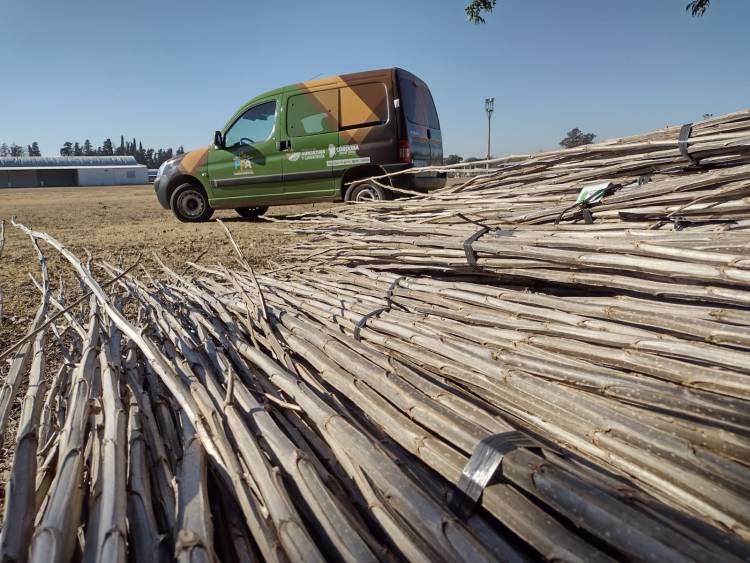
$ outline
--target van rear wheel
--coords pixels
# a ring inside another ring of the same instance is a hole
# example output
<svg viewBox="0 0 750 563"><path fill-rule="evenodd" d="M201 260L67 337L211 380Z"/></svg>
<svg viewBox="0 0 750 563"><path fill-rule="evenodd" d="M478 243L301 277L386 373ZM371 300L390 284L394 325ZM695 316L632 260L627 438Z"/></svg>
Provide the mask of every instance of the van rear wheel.
<svg viewBox="0 0 750 563"><path fill-rule="evenodd" d="M376 184L365 181L361 183L357 183L350 186L345 195L345 201L361 202L362 203L377 201L381 201L389 199L389 192Z"/></svg>
<svg viewBox="0 0 750 563"><path fill-rule="evenodd" d="M266 213L269 207L267 206L256 206L254 207L236 208L235 211L241 216L245 218L256 219Z"/></svg>
<svg viewBox="0 0 750 563"><path fill-rule="evenodd" d="M177 187L174 191L170 199L170 206L175 216L182 222L201 222L208 221L215 211L210 207L206 193L202 188L190 183L186 183Z"/></svg>

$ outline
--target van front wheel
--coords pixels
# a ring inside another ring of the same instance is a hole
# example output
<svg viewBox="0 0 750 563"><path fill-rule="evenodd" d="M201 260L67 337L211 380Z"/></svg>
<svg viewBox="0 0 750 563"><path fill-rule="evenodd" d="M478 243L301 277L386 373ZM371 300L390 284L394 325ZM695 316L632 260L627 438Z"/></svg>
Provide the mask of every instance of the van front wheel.
<svg viewBox="0 0 750 563"><path fill-rule="evenodd" d="M361 202L362 203L385 200L389 198L389 193L384 189L374 183L365 182L361 183L357 183L350 186L345 195L345 201Z"/></svg>
<svg viewBox="0 0 750 563"><path fill-rule="evenodd" d="M174 191L170 199L170 207L177 218L182 222L201 222L208 221L215 211L209 204L207 196L203 189L190 183L186 183L177 187Z"/></svg>
<svg viewBox="0 0 750 563"><path fill-rule="evenodd" d="M241 217L252 219L256 219L263 215L268 210L268 206L256 206L254 207L236 208L235 210Z"/></svg>

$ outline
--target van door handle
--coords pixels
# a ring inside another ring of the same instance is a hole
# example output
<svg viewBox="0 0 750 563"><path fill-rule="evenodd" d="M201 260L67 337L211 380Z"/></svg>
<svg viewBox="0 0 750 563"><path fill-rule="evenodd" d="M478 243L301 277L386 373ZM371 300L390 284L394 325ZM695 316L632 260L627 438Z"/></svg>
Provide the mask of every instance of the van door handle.
<svg viewBox="0 0 750 563"><path fill-rule="evenodd" d="M427 130L427 138L430 139L431 139L431 132L429 128Z"/></svg>
<svg viewBox="0 0 750 563"><path fill-rule="evenodd" d="M292 146L291 144L291 140L281 140L276 142L276 145L277 151L291 150Z"/></svg>

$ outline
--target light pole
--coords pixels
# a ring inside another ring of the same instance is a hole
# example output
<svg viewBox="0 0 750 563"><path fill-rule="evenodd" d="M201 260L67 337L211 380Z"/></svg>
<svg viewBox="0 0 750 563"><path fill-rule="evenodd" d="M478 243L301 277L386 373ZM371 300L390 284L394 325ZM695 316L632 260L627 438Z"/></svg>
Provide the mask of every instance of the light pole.
<svg viewBox="0 0 750 563"><path fill-rule="evenodd" d="M487 160L490 160L491 156L491 120L492 114L494 110L494 98L485 98L485 110L487 115L488 121L487 153ZM489 163L487 163L485 168L489 168Z"/></svg>

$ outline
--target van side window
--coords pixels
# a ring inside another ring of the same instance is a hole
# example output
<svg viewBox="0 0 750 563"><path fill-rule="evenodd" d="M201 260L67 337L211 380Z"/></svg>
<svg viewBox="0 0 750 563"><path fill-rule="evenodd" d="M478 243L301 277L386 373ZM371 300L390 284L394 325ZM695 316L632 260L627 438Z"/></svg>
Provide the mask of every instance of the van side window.
<svg viewBox="0 0 750 563"><path fill-rule="evenodd" d="M267 140L271 135L275 126L276 101L270 101L255 106L249 109L241 115L225 134L225 148L231 148Z"/></svg>
<svg viewBox="0 0 750 563"><path fill-rule="evenodd" d="M388 120L388 99L385 85L381 83L374 83L370 84L357 85L340 88L340 110L341 114L340 129L371 126L385 124Z"/></svg>
<svg viewBox="0 0 750 563"><path fill-rule="evenodd" d="M296 137L321 133L334 132L338 131L338 119L339 107L338 90L334 89L291 96L287 104L287 131L290 137Z"/></svg>

